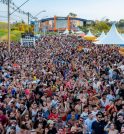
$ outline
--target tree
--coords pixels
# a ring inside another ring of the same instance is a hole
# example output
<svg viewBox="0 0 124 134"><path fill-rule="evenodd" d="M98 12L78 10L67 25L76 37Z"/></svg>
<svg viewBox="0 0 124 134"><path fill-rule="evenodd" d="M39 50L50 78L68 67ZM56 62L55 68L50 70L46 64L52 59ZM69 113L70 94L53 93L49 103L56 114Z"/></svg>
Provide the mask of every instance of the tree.
<svg viewBox="0 0 124 134"><path fill-rule="evenodd" d="M118 27L123 28L124 28L124 19L120 19L122 20L119 20L118 25Z"/></svg>
<svg viewBox="0 0 124 134"><path fill-rule="evenodd" d="M84 32L85 33L87 33L89 31L89 27L87 26L78 26L80 30Z"/></svg>
<svg viewBox="0 0 124 134"><path fill-rule="evenodd" d="M77 14L70 12L68 15L68 16L76 18L74 17L77 17Z"/></svg>
<svg viewBox="0 0 124 134"><path fill-rule="evenodd" d="M97 21L94 27L95 30L101 32L103 31L108 32L108 31L110 28L108 24L104 21Z"/></svg>

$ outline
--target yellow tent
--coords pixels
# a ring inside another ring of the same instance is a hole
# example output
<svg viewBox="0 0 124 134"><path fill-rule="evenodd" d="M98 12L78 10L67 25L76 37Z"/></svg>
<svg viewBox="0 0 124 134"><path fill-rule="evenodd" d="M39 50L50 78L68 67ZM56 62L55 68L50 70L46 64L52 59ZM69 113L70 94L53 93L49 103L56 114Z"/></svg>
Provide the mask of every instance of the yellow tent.
<svg viewBox="0 0 124 134"><path fill-rule="evenodd" d="M122 52L124 52L124 48L121 47L119 50Z"/></svg>
<svg viewBox="0 0 124 134"><path fill-rule="evenodd" d="M85 40L94 41L96 40L96 37L92 34L90 30L89 30L88 34L85 36L84 37Z"/></svg>
<svg viewBox="0 0 124 134"><path fill-rule="evenodd" d="M119 49L119 53L123 56L124 56L124 51L120 51Z"/></svg>

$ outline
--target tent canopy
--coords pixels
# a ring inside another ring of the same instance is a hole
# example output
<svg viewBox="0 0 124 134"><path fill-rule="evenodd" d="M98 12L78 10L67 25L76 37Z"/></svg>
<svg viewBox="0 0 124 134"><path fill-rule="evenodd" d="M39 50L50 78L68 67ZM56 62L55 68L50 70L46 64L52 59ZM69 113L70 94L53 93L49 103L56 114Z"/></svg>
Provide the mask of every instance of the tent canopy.
<svg viewBox="0 0 124 134"><path fill-rule="evenodd" d="M104 44L102 45L107 44L109 44L107 45L112 44L124 44L124 40L117 30L115 24L113 24L110 30L107 34L106 37L96 42L96 44Z"/></svg>
<svg viewBox="0 0 124 134"><path fill-rule="evenodd" d="M71 33L74 34L74 32L75 31L71 30Z"/></svg>
<svg viewBox="0 0 124 134"><path fill-rule="evenodd" d="M67 29L62 33L65 34L69 34L69 30Z"/></svg>
<svg viewBox="0 0 124 134"><path fill-rule="evenodd" d="M78 31L74 33L78 34L84 34L84 32L80 31Z"/></svg>
<svg viewBox="0 0 124 134"><path fill-rule="evenodd" d="M106 37L104 30L99 37L96 39L99 41Z"/></svg>
<svg viewBox="0 0 124 134"><path fill-rule="evenodd" d="M83 37L85 36L85 33L83 33L81 34L77 35Z"/></svg>
<svg viewBox="0 0 124 134"><path fill-rule="evenodd" d="M89 31L85 37L96 37L91 33L90 29Z"/></svg>
<svg viewBox="0 0 124 134"><path fill-rule="evenodd" d="M90 30L89 31L87 34L87 35L84 36L84 39L90 41L95 41L96 39L96 37L92 34Z"/></svg>
<svg viewBox="0 0 124 134"><path fill-rule="evenodd" d="M121 35L124 40L124 34L121 34Z"/></svg>

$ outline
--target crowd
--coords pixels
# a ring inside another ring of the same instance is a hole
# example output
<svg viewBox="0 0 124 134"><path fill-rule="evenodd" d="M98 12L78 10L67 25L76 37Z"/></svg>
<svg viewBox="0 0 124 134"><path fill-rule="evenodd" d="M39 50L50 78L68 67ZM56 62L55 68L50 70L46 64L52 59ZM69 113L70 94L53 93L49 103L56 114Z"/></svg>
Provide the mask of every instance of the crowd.
<svg viewBox="0 0 124 134"><path fill-rule="evenodd" d="M105 45L104 46L96 45L72 35L64 36L66 35L60 35L56 36L46 36L39 39L36 43L35 48L30 48L21 47L19 43L11 43L11 49L10 54L7 50L7 42L0 42L0 134L124 134L124 60L118 51L118 47Z"/></svg>

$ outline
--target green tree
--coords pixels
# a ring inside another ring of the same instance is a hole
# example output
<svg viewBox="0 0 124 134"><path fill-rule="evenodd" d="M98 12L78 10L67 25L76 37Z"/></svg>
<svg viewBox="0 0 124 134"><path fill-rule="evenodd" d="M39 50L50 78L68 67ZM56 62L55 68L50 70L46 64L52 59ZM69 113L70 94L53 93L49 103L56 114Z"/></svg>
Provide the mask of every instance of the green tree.
<svg viewBox="0 0 124 134"><path fill-rule="evenodd" d="M85 33L87 33L89 31L89 27L87 26L78 26L80 30L84 32Z"/></svg>
<svg viewBox="0 0 124 134"><path fill-rule="evenodd" d="M119 28L124 28L124 19L120 19L122 20L119 20L118 25Z"/></svg>
<svg viewBox="0 0 124 134"><path fill-rule="evenodd" d="M104 21L97 21L93 29L94 29L99 32L106 31L104 32L108 32L108 31L110 28L108 24Z"/></svg>
<svg viewBox="0 0 124 134"><path fill-rule="evenodd" d="M74 17L77 17L77 14L70 12L68 15L68 16L76 18Z"/></svg>

